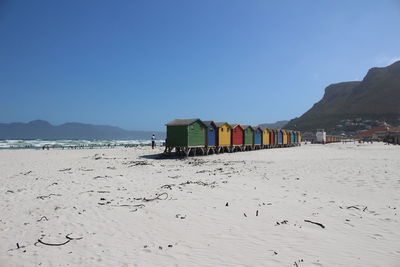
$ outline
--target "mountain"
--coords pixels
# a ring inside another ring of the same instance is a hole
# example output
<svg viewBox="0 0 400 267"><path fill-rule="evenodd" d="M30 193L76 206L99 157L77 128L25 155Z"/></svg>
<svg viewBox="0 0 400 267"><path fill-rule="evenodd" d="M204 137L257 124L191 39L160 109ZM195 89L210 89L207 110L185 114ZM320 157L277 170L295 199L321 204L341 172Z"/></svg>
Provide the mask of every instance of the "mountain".
<svg viewBox="0 0 400 267"><path fill-rule="evenodd" d="M157 139L165 139L165 132L137 131L128 131L117 127L100 125L95 125L79 123L67 123L57 126L51 125L49 122L41 120L36 120L28 123L0 123L0 139L38 139L51 140L70 139L99 140L118 140L141 139L145 140L150 139L153 133L155 134Z"/></svg>
<svg viewBox="0 0 400 267"><path fill-rule="evenodd" d="M285 127L289 129L297 129L305 131L313 131L318 128L322 128L328 131L335 131L336 125L340 124L340 121L359 118L363 120L376 120L385 121L390 124L398 125L400 116L400 60L387 67L370 69L362 81L355 81L332 84L326 88L323 98L310 109L300 117L292 120Z"/></svg>
<svg viewBox="0 0 400 267"><path fill-rule="evenodd" d="M284 120L280 121L278 121L274 123L264 123L259 125L259 126L267 128L272 128L277 129L284 128L284 126L290 121Z"/></svg>

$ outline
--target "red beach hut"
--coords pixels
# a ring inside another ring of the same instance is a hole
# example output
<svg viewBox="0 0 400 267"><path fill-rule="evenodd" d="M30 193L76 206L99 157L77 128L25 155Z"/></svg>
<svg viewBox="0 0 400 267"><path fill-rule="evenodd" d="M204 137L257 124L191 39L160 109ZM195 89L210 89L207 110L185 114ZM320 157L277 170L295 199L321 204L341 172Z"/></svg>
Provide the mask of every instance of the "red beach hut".
<svg viewBox="0 0 400 267"><path fill-rule="evenodd" d="M239 124L234 124L232 127L232 146L234 147L243 146L244 136L244 131L243 127Z"/></svg>
<svg viewBox="0 0 400 267"><path fill-rule="evenodd" d="M269 141L270 147L275 147L275 135L276 133L274 129L270 129L270 137L269 135L270 139L270 143Z"/></svg>

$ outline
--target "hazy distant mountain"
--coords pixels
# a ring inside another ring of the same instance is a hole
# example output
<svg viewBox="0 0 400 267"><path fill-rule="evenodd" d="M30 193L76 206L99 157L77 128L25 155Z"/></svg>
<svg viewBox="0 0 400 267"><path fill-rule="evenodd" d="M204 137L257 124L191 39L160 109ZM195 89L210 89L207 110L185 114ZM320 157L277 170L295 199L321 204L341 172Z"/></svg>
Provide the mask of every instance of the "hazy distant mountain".
<svg viewBox="0 0 400 267"><path fill-rule="evenodd" d="M259 125L259 126L267 128L273 128L278 129L286 127L284 126L290 121L286 120L281 120L283 121L278 121L274 123L264 123Z"/></svg>
<svg viewBox="0 0 400 267"><path fill-rule="evenodd" d="M67 123L57 126L51 125L49 122L41 120L37 120L27 123L0 123L0 139L34 139L55 140L63 139L108 140L114 139L118 140L139 139L150 139L153 132L158 140L165 139L165 132L139 131L129 131L116 127L111 126L95 125L79 123Z"/></svg>
<svg viewBox="0 0 400 267"><path fill-rule="evenodd" d="M400 111L400 60L387 67L370 69L365 77L362 81L345 82L331 85L326 88L323 98L310 109L300 117L292 120L286 125L287 129L314 130L318 128L323 128L326 130L333 130L338 123L342 120L358 118L365 120L382 120L395 125L399 125Z"/></svg>

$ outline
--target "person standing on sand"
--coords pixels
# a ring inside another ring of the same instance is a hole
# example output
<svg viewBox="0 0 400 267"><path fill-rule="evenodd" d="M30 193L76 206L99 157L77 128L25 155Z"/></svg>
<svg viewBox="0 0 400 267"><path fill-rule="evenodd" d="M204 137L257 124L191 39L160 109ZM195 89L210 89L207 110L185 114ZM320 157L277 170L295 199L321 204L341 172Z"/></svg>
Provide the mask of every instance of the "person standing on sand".
<svg viewBox="0 0 400 267"><path fill-rule="evenodd" d="M153 134L151 138L152 142L152 149L156 148L155 147L155 142L156 138L154 134Z"/></svg>

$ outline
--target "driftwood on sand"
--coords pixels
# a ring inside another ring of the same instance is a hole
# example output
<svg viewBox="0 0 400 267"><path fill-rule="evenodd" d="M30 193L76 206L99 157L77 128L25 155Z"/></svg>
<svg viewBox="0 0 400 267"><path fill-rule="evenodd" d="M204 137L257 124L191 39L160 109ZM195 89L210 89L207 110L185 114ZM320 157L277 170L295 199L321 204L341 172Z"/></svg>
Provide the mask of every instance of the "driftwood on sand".
<svg viewBox="0 0 400 267"><path fill-rule="evenodd" d="M48 246L62 246L68 244L70 241L75 240L80 240L84 237L70 237L71 234L67 234L65 237L67 240L65 242L59 243L50 243L42 241L42 238L38 239L34 244L36 247L38 243Z"/></svg>
<svg viewBox="0 0 400 267"><path fill-rule="evenodd" d="M163 193L155 195L157 196L153 198L143 198L142 200L146 202L148 202L156 200L166 200L168 198L168 194L165 192ZM164 196L164 198L161 197Z"/></svg>
<svg viewBox="0 0 400 267"><path fill-rule="evenodd" d="M325 226L323 224L316 222L308 220L303 220L306 222L314 224L320 226L321 228L325 228Z"/></svg>
<svg viewBox="0 0 400 267"><path fill-rule="evenodd" d="M46 198L50 198L52 196L63 196L60 194L56 194L50 193L52 194L39 196L38 195L37 199L41 199L44 200Z"/></svg>

